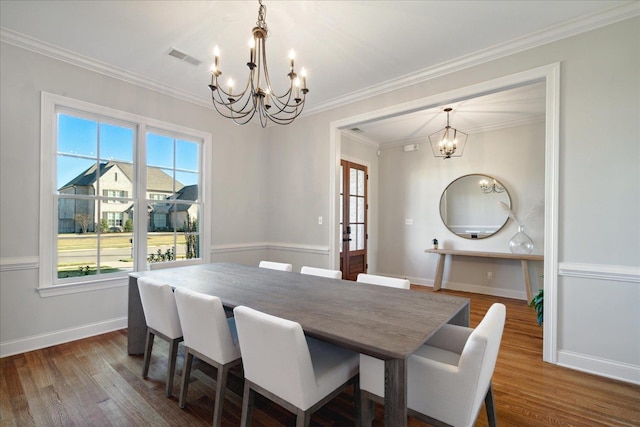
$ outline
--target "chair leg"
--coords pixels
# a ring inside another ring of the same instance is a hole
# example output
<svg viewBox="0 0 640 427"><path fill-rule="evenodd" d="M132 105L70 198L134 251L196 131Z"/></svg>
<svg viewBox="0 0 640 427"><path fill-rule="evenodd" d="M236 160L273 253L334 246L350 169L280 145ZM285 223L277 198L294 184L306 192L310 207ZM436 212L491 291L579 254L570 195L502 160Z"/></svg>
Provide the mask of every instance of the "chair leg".
<svg viewBox="0 0 640 427"><path fill-rule="evenodd" d="M485 397L485 403L488 420L489 427L497 427L497 420L494 401L493 397L492 384L490 383L487 393Z"/></svg>
<svg viewBox="0 0 640 427"><path fill-rule="evenodd" d="M193 359L193 354L190 353L190 349L187 347L185 347L185 355L183 367L183 372L182 376L180 393L179 400L179 408L185 408L186 404L186 399L188 388L190 373L192 365Z"/></svg>
<svg viewBox="0 0 640 427"><path fill-rule="evenodd" d="M148 329L147 328L147 332L145 348L143 366L142 377L146 379L148 376L148 374L150 363L151 354L153 346L155 334Z"/></svg>
<svg viewBox="0 0 640 427"><path fill-rule="evenodd" d="M374 401L368 398L368 392L364 392L360 390L360 408L361 412L360 419L360 427L371 427L373 419L374 411Z"/></svg>
<svg viewBox="0 0 640 427"><path fill-rule="evenodd" d="M223 407L226 389L226 385L229 371L231 366L228 363L227 365L219 366L217 370L216 388L216 392L214 408L214 412L213 427L220 427L222 419Z"/></svg>
<svg viewBox="0 0 640 427"><path fill-rule="evenodd" d="M241 422L241 427L249 427L251 423L251 418L254 401L254 392L251 388L249 381L245 379L245 383L244 388L242 409Z"/></svg>
<svg viewBox="0 0 640 427"><path fill-rule="evenodd" d="M166 396L170 397L172 393L174 376L175 375L176 365L177 356L180 339L173 339L170 343L169 357L167 374L166 387Z"/></svg>

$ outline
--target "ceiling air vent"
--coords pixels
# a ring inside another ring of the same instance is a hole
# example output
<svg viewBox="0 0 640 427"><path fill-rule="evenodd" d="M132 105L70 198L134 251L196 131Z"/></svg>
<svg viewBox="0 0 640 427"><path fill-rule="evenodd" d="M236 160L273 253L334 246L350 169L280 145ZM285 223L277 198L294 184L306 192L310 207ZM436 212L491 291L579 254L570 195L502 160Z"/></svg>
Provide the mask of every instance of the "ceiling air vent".
<svg viewBox="0 0 640 427"><path fill-rule="evenodd" d="M197 66L201 65L203 61L199 59L185 53L179 50L172 47L167 53L168 55L188 63L192 65Z"/></svg>

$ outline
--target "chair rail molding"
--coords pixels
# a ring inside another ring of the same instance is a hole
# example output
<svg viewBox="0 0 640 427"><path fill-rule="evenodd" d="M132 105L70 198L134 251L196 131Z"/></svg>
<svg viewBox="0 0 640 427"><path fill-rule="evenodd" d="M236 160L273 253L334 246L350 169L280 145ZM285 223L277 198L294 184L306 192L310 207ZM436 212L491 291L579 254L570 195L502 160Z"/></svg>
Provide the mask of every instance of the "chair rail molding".
<svg viewBox="0 0 640 427"><path fill-rule="evenodd" d="M212 245L209 253L214 254L227 253L248 251L271 250L286 251L290 252L307 253L321 255L328 255L330 252L329 246L323 245L315 245L279 242L250 242L246 243L232 243L228 244Z"/></svg>
<svg viewBox="0 0 640 427"><path fill-rule="evenodd" d="M39 269L39 256L31 256L29 257L12 257L0 258L0 272Z"/></svg>
<svg viewBox="0 0 640 427"><path fill-rule="evenodd" d="M625 282L640 283L640 266L625 266L611 265L591 264L579 263L563 262L559 264L559 275L567 277L575 277L602 280Z"/></svg>

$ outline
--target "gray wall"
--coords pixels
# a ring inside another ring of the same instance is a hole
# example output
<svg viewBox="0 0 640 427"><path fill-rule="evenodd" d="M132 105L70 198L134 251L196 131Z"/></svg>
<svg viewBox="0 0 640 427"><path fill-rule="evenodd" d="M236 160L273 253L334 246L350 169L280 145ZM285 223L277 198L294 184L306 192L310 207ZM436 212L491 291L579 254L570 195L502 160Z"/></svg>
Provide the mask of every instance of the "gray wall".
<svg viewBox="0 0 640 427"><path fill-rule="evenodd" d="M344 118L554 63L561 62L559 251L558 294L558 360L560 364L640 383L640 287L637 270L640 264L640 124L640 18L636 18L434 78L424 82L365 100L298 119L293 125L266 129L236 126L217 118L212 111L2 43L0 66L1 89L0 174L1 215L0 220L0 349L3 353L95 333L123 324L126 313L126 287L43 298L36 292L38 251L40 91L47 91L213 133L213 180L212 259L252 263L264 257L292 260L295 265L330 265L328 219L331 213L329 165L334 159L330 150L329 123ZM392 264L376 266L376 271L408 275L416 268L416 275L430 280L430 256L414 254L411 263L400 268ZM452 177L442 175L440 186ZM519 185L505 178L506 185ZM326 220L319 226L318 215ZM426 204L419 209L433 209ZM380 248L376 258L382 260Z"/></svg>

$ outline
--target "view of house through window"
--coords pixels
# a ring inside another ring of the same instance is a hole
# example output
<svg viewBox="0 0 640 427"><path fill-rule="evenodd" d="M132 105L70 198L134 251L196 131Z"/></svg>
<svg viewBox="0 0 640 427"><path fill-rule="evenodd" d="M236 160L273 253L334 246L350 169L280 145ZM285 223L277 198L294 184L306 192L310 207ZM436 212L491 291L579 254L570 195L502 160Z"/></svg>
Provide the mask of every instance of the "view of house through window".
<svg viewBox="0 0 640 427"><path fill-rule="evenodd" d="M163 130L147 131L141 140L145 145L147 155L144 162L136 161L139 124L65 111L57 113L56 196L57 256L57 283L63 283L85 275L103 275L146 268L147 263L153 263L200 257L198 224L201 208L199 185L200 179L201 141L175 136ZM137 209L144 209L146 213L146 224L136 225ZM145 246L146 260L134 260L142 252L133 247L137 244ZM137 194L141 178L146 181L146 192Z"/></svg>

